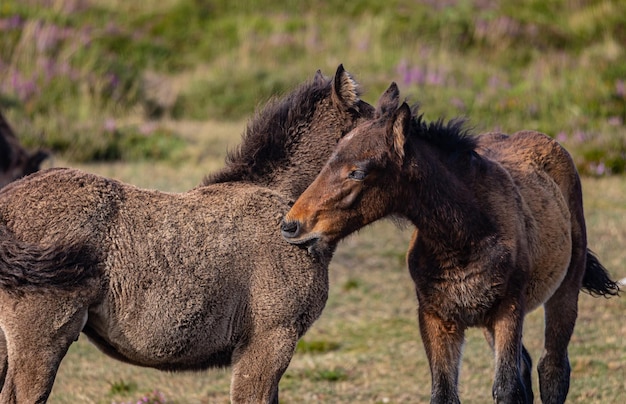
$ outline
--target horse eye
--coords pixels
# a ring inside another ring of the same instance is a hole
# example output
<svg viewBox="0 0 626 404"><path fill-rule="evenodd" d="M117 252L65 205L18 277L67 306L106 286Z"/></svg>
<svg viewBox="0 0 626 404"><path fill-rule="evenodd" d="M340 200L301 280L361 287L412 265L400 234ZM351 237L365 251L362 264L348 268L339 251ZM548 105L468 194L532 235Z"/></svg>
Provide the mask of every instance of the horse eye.
<svg viewBox="0 0 626 404"><path fill-rule="evenodd" d="M353 170L348 174L348 178L351 179L355 180L360 181L364 180L367 174L364 170Z"/></svg>

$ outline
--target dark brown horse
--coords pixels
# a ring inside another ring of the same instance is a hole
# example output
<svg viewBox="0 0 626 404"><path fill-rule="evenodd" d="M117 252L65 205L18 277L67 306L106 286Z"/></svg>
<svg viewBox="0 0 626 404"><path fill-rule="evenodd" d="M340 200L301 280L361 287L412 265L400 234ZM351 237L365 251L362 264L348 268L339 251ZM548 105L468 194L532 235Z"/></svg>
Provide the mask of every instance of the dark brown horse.
<svg viewBox="0 0 626 404"><path fill-rule="evenodd" d="M357 84L340 65L333 80L327 80L318 73L313 80L281 99L272 101L250 122L239 149L229 155L225 168L191 191L178 194L143 189L72 169L47 170L11 184L0 192L0 325L6 340L6 352L0 356L0 373L5 373L0 403L43 403L50 393L59 364L71 343L83 332L106 354L128 363L166 370L193 370L232 365L231 400L235 402L278 402L278 382L289 364L298 340L321 313L327 299L329 254L313 257L298 247L283 242L279 230L280 221L295 198L314 179L340 138L362 118L373 116L373 108L359 99Z"/></svg>
<svg viewBox="0 0 626 404"><path fill-rule="evenodd" d="M322 251L335 245L340 239L387 214L408 218L416 227L407 258L419 302L419 324L432 375L431 403L458 403L457 381L465 330L469 327L483 327L488 341L495 351L496 364L493 397L497 403L532 403L530 356L521 343L524 315L542 304L545 309L545 350L538 366L541 398L546 403L564 403L569 387L570 370L567 349L576 321L578 295L581 288L597 295L615 295L619 290L599 262L588 250L579 177L569 154L555 141L540 133L525 131L509 136L495 132L472 138L463 130L462 121L426 123L404 103L399 107L397 87L393 84L379 100L375 119L361 125L344 137L318 177L296 202L282 223L282 233L289 242L306 246L311 250Z"/></svg>
<svg viewBox="0 0 626 404"><path fill-rule="evenodd" d="M0 111L0 188L13 181L35 172L39 170L41 164L49 155L46 151L40 150L31 154L20 145L16 136L10 126Z"/></svg>

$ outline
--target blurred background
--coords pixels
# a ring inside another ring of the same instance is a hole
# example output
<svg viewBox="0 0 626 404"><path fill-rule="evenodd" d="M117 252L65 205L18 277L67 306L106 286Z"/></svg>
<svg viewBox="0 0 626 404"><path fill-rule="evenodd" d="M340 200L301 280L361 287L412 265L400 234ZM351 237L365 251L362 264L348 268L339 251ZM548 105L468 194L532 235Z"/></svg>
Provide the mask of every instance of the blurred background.
<svg viewBox="0 0 626 404"><path fill-rule="evenodd" d="M300 83L313 78L317 69L331 77L341 62L363 87L363 99L373 104L392 81L398 82L402 97L419 104L427 120L465 116L477 132L498 130L510 133L524 129L543 131L567 147L583 175L585 210L590 244L616 280L626 277L626 83L626 0L413 0L319 0L312 2L293 0L0 0L0 109L25 147L53 151L47 165L76 167L144 187L180 192L198 185L204 175L223 166L225 151L238 143L247 121L269 98L288 92ZM330 294L325 312L301 341L280 385L282 402L369 403L429 402L430 376L417 325L415 296L404 258L412 230L382 220L341 243L330 266ZM229 403L229 370L174 374L126 365L104 356L82 337L70 349L59 370L49 403ZM598 299L581 294L578 323L570 347L572 381L568 403L622 403L626 394L626 298ZM469 329L459 384L463 403L478 404L492 401L493 359L480 330ZM543 349L543 313L540 308L526 317L524 340L536 364ZM532 376L538 398L537 372Z"/></svg>
<svg viewBox="0 0 626 404"><path fill-rule="evenodd" d="M288 91L320 70L330 76L341 62L365 88L364 100L374 103L392 80L398 83L404 97L420 104L427 119L467 116L477 131L536 129L556 138L572 152L582 173L602 176L626 171L626 2L619 0L532 0L510 1L476 0L355 1L195 0L1 0L0 5L0 107L26 146L45 146L69 162L106 161L142 159L176 160L198 158L185 149L195 140L186 133L194 122L242 122L270 97Z"/></svg>

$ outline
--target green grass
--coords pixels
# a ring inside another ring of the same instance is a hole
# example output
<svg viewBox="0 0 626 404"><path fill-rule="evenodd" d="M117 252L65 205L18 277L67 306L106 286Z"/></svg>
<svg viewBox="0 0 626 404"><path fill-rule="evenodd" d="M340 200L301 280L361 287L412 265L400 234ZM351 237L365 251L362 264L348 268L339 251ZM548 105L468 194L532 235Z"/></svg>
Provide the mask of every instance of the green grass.
<svg viewBox="0 0 626 404"><path fill-rule="evenodd" d="M379 222L342 242L330 266L330 296L323 314L299 343L293 359L281 382L281 403L295 403L317 401L339 403L429 402L430 376L417 325L415 295L403 258L411 233L411 228L399 229L391 222ZM170 373L130 366L106 357L82 337L71 348L62 364L50 399L51 403L88 403L135 402L156 390L170 403L227 403L230 381L229 369L190 373ZM581 294L578 323L570 346L572 381L568 403L619 403L626 392L624 377L626 370L626 323L622 320L626 307L624 298L603 299ZM215 146L215 156L183 161L174 166L169 163L129 163L74 165L87 170L118 178L143 187L182 191L195 186L206 173L220 166L224 150L239 140L231 133L239 133L243 127L242 122L222 128L217 122L200 128L192 125L184 129L188 142L196 142L200 148ZM583 178L583 186L590 247L595 251L616 279L626 278L626 178L617 176L605 178ZM491 353L479 330L472 329L468 331L461 373L460 392L464 403L490 403L493 366ZM525 325L525 342L536 364L541 353L543 341L543 312L538 310L528 315ZM203 143L202 131L214 134L210 143ZM112 387L118 384L134 387L128 393ZM534 391L538 394L536 370L533 375Z"/></svg>
<svg viewBox="0 0 626 404"><path fill-rule="evenodd" d="M328 0L309 3L296 1L152 0L137 2L118 0L71 1L7 0L0 2L0 106L27 147L47 146L56 152L51 165L70 165L146 187L179 192L196 186L205 174L221 167L226 149L237 144L247 116L270 97L312 77L317 69L330 76L341 62L365 88L364 99L373 104L392 80L398 82L403 96L421 103L426 119L466 115L477 131L536 129L555 137L569 149L581 172L601 178L584 178L585 205L590 245L617 279L626 277L626 178L606 175L626 171L626 2L615 0L592 0L572 3L561 0L413 2L364 0L351 2ZM331 291L325 312L301 341L281 384L281 402L365 403L429 402L430 376L417 326L415 295L403 260L411 231L381 221L342 242L330 267ZM141 398L172 403L228 403L230 370L175 374L121 364L105 356L81 337L62 362L50 403L106 403L136 402ZM581 295L578 324L570 347L572 378L569 403L618 403L626 394L626 301L623 297L606 300ZM464 403L491 402L492 356L479 330L469 330L461 375L461 397ZM542 313L540 309L526 317L525 342L536 364L542 348Z"/></svg>
<svg viewBox="0 0 626 404"><path fill-rule="evenodd" d="M312 76L318 68L330 76L340 62L364 84L367 100L373 103L392 80L399 83L403 95L421 103L427 118L467 116L478 131L537 129L557 138L574 152L580 171L597 176L626 170L626 30L624 26L626 3L616 0L593 0L572 3L564 0L484 1L415 2L362 0L354 2L327 0L313 4L291 1L166 0L136 3L117 0L76 1L58 0L45 7L41 0L5 0L0 7L0 106L28 145L46 145L73 162L95 159L170 159L169 144L136 137L136 129L151 124L157 134L168 126L171 138L178 139L177 127L166 121L239 120L250 115L258 104ZM104 128L115 122L121 136L135 139L124 143L127 153L101 152L112 139Z"/></svg>

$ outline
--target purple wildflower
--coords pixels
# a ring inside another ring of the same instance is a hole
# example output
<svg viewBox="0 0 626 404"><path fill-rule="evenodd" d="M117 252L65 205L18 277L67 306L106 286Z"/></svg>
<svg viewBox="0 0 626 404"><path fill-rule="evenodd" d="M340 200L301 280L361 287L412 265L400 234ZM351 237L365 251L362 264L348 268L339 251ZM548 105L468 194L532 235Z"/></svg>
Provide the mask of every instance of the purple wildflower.
<svg viewBox="0 0 626 404"><path fill-rule="evenodd" d="M597 176L601 176L607 173L608 170L603 162L599 162L601 163L591 163L589 164L589 168L592 174L594 174Z"/></svg>
<svg viewBox="0 0 626 404"><path fill-rule="evenodd" d="M117 131L117 124L115 120L111 118L107 118L104 123L104 127L105 131L110 132L114 132L116 129Z"/></svg>
<svg viewBox="0 0 626 404"><path fill-rule="evenodd" d="M626 98L626 83L622 80L616 80L615 87L616 95L621 98Z"/></svg>
<svg viewBox="0 0 626 404"><path fill-rule="evenodd" d="M465 104L462 99L461 99L457 97L453 97L450 102L457 110L461 111L465 111L466 107Z"/></svg>
<svg viewBox="0 0 626 404"><path fill-rule="evenodd" d="M611 116L613 117L609 117L607 123L612 126L618 126L622 125L622 118L621 118L618 116Z"/></svg>
<svg viewBox="0 0 626 404"><path fill-rule="evenodd" d="M139 128L139 132L143 135L148 136L152 135L157 128L157 124L154 122L145 122L147 123L143 123Z"/></svg>
<svg viewBox="0 0 626 404"><path fill-rule="evenodd" d="M587 140L587 136L584 132L580 131L576 131L574 135L575 140L580 143L582 143L586 141Z"/></svg>
<svg viewBox="0 0 626 404"><path fill-rule="evenodd" d="M14 15L8 18L0 19L0 32L3 32L12 30L20 28L23 24L23 21L20 15Z"/></svg>
<svg viewBox="0 0 626 404"><path fill-rule="evenodd" d="M434 70L436 71L432 71L427 74L426 79L427 83L434 86L440 86L444 84L444 77L443 73L438 70Z"/></svg>
<svg viewBox="0 0 626 404"><path fill-rule="evenodd" d="M426 75L424 71L419 67L415 67L410 70L410 71L408 76L406 80L406 84L411 85L411 84L422 85L425 83L426 79Z"/></svg>

